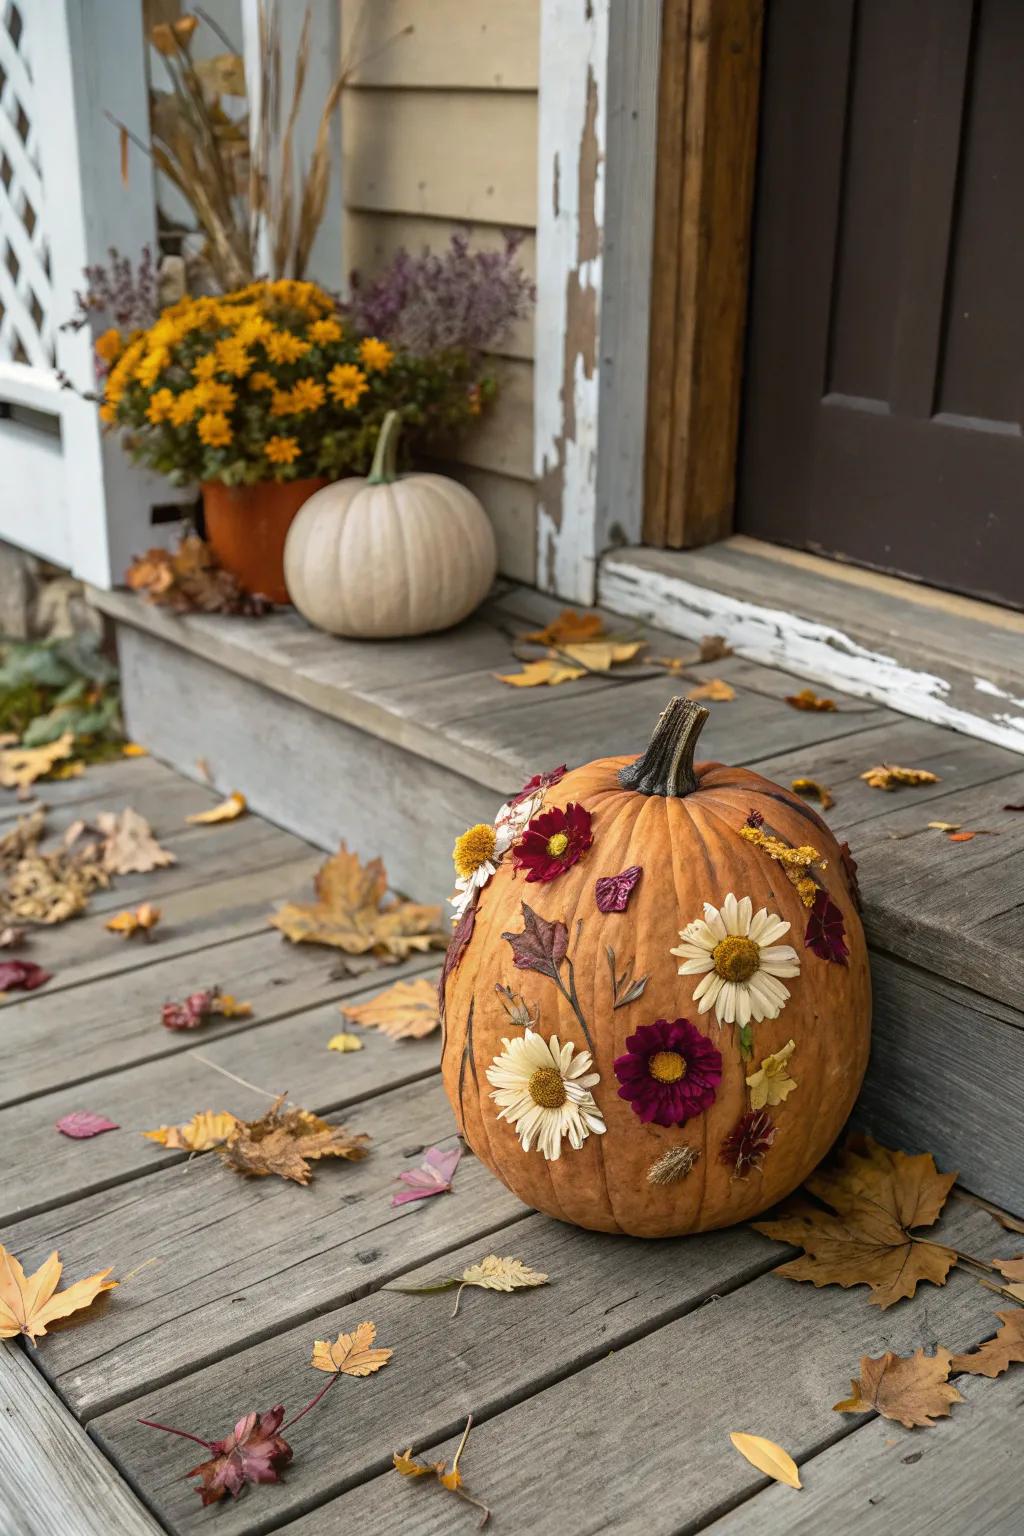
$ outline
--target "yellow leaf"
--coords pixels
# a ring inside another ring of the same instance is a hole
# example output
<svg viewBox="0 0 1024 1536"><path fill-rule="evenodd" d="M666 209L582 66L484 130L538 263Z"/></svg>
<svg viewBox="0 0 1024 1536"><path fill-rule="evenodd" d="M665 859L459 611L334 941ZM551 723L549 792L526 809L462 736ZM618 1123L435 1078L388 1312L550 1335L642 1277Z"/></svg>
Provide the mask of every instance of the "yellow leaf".
<svg viewBox="0 0 1024 1536"><path fill-rule="evenodd" d="M706 700L714 702L726 702L734 700L736 696L735 689L722 679L710 679L691 690L687 696L691 700L695 701Z"/></svg>
<svg viewBox="0 0 1024 1536"><path fill-rule="evenodd" d="M617 642L609 639L595 641L565 644L559 647L560 653L590 671L609 671L612 666L630 661L646 646L644 641Z"/></svg>
<svg viewBox="0 0 1024 1536"><path fill-rule="evenodd" d="M953 1356L950 1367L956 1372L967 1372L995 1378L1015 1363L1024 1363L1024 1307L995 1313L1002 1325L995 1335L969 1353ZM1024 1289L1019 1286L1003 1287L1024 1303Z"/></svg>
<svg viewBox="0 0 1024 1536"><path fill-rule="evenodd" d="M365 1028L376 1028L391 1039L422 1038L433 1032L440 1024L436 984L425 978L418 978L412 981L397 982L364 1004L340 1004L340 1011L350 1021Z"/></svg>
<svg viewBox="0 0 1024 1536"><path fill-rule="evenodd" d="M435 1467L416 1460L412 1455L411 1446L404 1452L393 1452L393 1465L402 1475L416 1477L435 1475L436 1471Z"/></svg>
<svg viewBox="0 0 1024 1536"><path fill-rule="evenodd" d="M961 824L957 823L949 823L941 821L932 821L927 824L928 828L941 831L947 833L951 833L960 830Z"/></svg>
<svg viewBox="0 0 1024 1536"><path fill-rule="evenodd" d="M511 674L495 674L499 680L509 685L519 687L532 687L546 685L554 686L586 676L584 668L570 666L554 658L544 658L524 663L522 672Z"/></svg>
<svg viewBox="0 0 1024 1536"><path fill-rule="evenodd" d="M596 613L580 614L571 609L564 609L557 617L541 630L522 634L519 638L524 641L563 648L568 644L590 641L604 634L603 619Z"/></svg>
<svg viewBox="0 0 1024 1536"><path fill-rule="evenodd" d="M736 1450L758 1470L767 1476L794 1489L801 1489L802 1485L797 1467L791 1456L775 1442L759 1436L735 1432L730 1434L730 1439Z"/></svg>
<svg viewBox="0 0 1024 1536"><path fill-rule="evenodd" d="M373 1347L376 1336L376 1324L364 1321L350 1334L340 1333L333 1345L328 1341L315 1341L310 1363L314 1368L327 1372L359 1377L369 1376L384 1367L392 1357L393 1352L390 1348Z"/></svg>
<svg viewBox="0 0 1024 1536"><path fill-rule="evenodd" d="M122 755L129 758L135 758L144 757L149 755L148 749L137 743L129 741L122 744Z"/></svg>
<svg viewBox="0 0 1024 1536"><path fill-rule="evenodd" d="M440 907L387 898L388 882L386 872L379 858L364 864L342 844L338 853L327 860L315 878L316 900L311 904L287 903L269 920L293 942L309 942L333 946L350 955L373 955L384 961L397 961L412 953L447 947L449 937L441 931Z"/></svg>
<svg viewBox="0 0 1024 1536"><path fill-rule="evenodd" d="M105 1279L111 1272L109 1268L74 1283L61 1292L57 1290L63 1267L55 1250L33 1275L27 1278L18 1259L0 1244L0 1338L27 1337L32 1343L46 1333L49 1324L90 1305L100 1293L116 1288L118 1283Z"/></svg>
<svg viewBox="0 0 1024 1536"><path fill-rule="evenodd" d="M775 1106L783 1102L797 1086L796 1082L788 1076L788 1061L796 1047L792 1039L777 1052L766 1056L761 1062L760 1069L745 1079L750 1092L750 1106L753 1111Z"/></svg>
<svg viewBox="0 0 1024 1536"><path fill-rule="evenodd" d="M439 1482L443 1486L450 1491L455 1491L461 1487L463 1480L460 1472L455 1467L451 1471L445 1472L438 1469L436 1474Z"/></svg>
<svg viewBox="0 0 1024 1536"><path fill-rule="evenodd" d="M785 696L785 702L793 708L806 711L831 712L835 711L837 707L835 701L830 698L817 696L811 688L804 688L794 695Z"/></svg>
<svg viewBox="0 0 1024 1536"><path fill-rule="evenodd" d="M107 921L106 929L129 939L139 932L148 939L160 918L160 909L149 903L143 903L133 911L129 910L122 911Z"/></svg>
<svg viewBox="0 0 1024 1536"><path fill-rule="evenodd" d="M74 735L70 731L64 733L58 740L43 746L34 748L8 747L0 750L0 787L24 789L44 775L52 773L58 763L71 757L74 747Z"/></svg>
<svg viewBox="0 0 1024 1536"><path fill-rule="evenodd" d="M548 1283L549 1278L546 1274L529 1269L522 1260L512 1257L499 1258L495 1255L488 1255L478 1263L467 1267L460 1276L460 1283L508 1293L520 1288L541 1286Z"/></svg>
<svg viewBox="0 0 1024 1536"><path fill-rule="evenodd" d="M328 1043L328 1049L344 1053L358 1051L364 1049L364 1042L354 1034L342 1032L332 1037Z"/></svg>
<svg viewBox="0 0 1024 1536"><path fill-rule="evenodd" d="M206 1151L225 1142L240 1123L235 1116L227 1112L215 1112L209 1110L196 1113L191 1121L181 1126L164 1126L141 1133L147 1138L170 1149L198 1152Z"/></svg>
<svg viewBox="0 0 1024 1536"><path fill-rule="evenodd" d="M192 814L186 817L186 823L194 825L215 824L235 820L247 811L247 798L238 791L233 791L225 800L205 812Z"/></svg>
<svg viewBox="0 0 1024 1536"><path fill-rule="evenodd" d="M890 791L902 786L917 786L940 782L939 776L930 771L921 769L909 769L894 765L880 764L865 771L859 776L873 788Z"/></svg>
<svg viewBox="0 0 1024 1536"><path fill-rule="evenodd" d="M828 788L812 778L801 777L791 780L791 787L794 792L808 798L815 798L820 802L822 809L826 810L835 804L834 798Z"/></svg>
<svg viewBox="0 0 1024 1536"><path fill-rule="evenodd" d="M252 1004L247 1001L239 1001L231 994L218 992L215 999L215 1012L224 1018L241 1018L250 1017L253 1011Z"/></svg>
<svg viewBox="0 0 1024 1536"><path fill-rule="evenodd" d="M851 1380L851 1397L834 1405L836 1412L878 1412L884 1417L903 1424L907 1428L934 1427L935 1418L949 1416L952 1404L965 1401L957 1389L947 1382L952 1356L949 1350L938 1347L934 1356L928 1356L921 1347L911 1357L901 1357L889 1351L880 1358L862 1357L860 1364L860 1377Z"/></svg>

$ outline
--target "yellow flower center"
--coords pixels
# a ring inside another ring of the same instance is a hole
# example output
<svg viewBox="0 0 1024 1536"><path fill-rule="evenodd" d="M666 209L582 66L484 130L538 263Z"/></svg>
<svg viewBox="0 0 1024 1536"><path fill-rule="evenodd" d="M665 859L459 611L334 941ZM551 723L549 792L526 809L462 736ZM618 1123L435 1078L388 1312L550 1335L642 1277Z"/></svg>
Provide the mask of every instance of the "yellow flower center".
<svg viewBox="0 0 1024 1536"><path fill-rule="evenodd" d="M457 839L453 851L453 860L457 875L462 878L469 878L485 863L493 859L496 845L496 834L492 825L481 823L470 828Z"/></svg>
<svg viewBox="0 0 1024 1536"><path fill-rule="evenodd" d="M567 1097L563 1080L559 1071L552 1067L542 1067L534 1071L528 1083L528 1092L536 1104L546 1109L557 1109L565 1103Z"/></svg>
<svg viewBox="0 0 1024 1536"><path fill-rule="evenodd" d="M563 832L557 832L550 837L547 842L546 847L548 854L554 857L558 857L562 855L568 846L569 840L567 835Z"/></svg>
<svg viewBox="0 0 1024 1536"><path fill-rule="evenodd" d="M648 1068L650 1076L662 1083L673 1083L683 1079L687 1070L687 1065L682 1055L674 1051L659 1051L650 1058Z"/></svg>
<svg viewBox="0 0 1024 1536"><path fill-rule="evenodd" d="M728 936L717 944L713 952L713 962L718 975L729 982L747 982L759 968L760 962L759 946L748 937Z"/></svg>

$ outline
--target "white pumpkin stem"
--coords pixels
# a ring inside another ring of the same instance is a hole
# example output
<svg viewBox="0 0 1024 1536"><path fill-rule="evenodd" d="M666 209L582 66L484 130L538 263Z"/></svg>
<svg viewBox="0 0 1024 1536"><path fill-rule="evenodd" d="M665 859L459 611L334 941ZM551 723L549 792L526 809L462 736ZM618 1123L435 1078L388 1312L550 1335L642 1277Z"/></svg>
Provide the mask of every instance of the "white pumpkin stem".
<svg viewBox="0 0 1024 1536"><path fill-rule="evenodd" d="M398 478L397 463L397 449L401 426L401 414L396 410L390 410L386 415L379 432L370 472L367 483L371 485L392 483Z"/></svg>
<svg viewBox="0 0 1024 1536"><path fill-rule="evenodd" d="M694 751L701 731L709 716L707 709L684 697L676 697L670 701L660 716L647 749L636 761L620 770L618 777L623 788L644 794L668 797L683 797L695 790L698 784L693 765Z"/></svg>

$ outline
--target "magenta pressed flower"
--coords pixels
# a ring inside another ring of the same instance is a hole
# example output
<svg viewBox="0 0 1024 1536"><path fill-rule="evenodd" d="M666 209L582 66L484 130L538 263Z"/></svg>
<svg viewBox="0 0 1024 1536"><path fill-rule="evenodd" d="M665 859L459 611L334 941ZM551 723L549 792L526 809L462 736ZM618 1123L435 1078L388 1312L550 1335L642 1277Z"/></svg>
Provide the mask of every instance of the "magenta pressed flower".
<svg viewBox="0 0 1024 1536"><path fill-rule="evenodd" d="M777 1128L764 1108L750 1111L743 1115L723 1144L720 1153L720 1161L734 1170L734 1177L741 1178L762 1167L765 1154L775 1140Z"/></svg>
<svg viewBox="0 0 1024 1536"><path fill-rule="evenodd" d="M809 915L805 936L805 947L810 948L819 958L846 966L849 952L845 939L845 930L842 912L831 900L826 890L819 888Z"/></svg>
<svg viewBox="0 0 1024 1536"><path fill-rule="evenodd" d="M527 882L547 882L557 877L577 862L592 844L591 815L582 805L571 803L564 808L552 808L531 819L513 854L514 868L527 870Z"/></svg>
<svg viewBox="0 0 1024 1536"><path fill-rule="evenodd" d="M633 866L616 875L599 878L596 882L595 888L596 904L602 913L622 912L626 910L630 898L642 874L642 866Z"/></svg>
<svg viewBox="0 0 1024 1536"><path fill-rule="evenodd" d="M620 1083L619 1096L630 1102L634 1111L643 1122L665 1126L680 1125L709 1108L714 1101L722 1074L722 1056L714 1045L685 1019L668 1020L661 1019L640 1027L626 1039L627 1053L614 1060L614 1071Z"/></svg>

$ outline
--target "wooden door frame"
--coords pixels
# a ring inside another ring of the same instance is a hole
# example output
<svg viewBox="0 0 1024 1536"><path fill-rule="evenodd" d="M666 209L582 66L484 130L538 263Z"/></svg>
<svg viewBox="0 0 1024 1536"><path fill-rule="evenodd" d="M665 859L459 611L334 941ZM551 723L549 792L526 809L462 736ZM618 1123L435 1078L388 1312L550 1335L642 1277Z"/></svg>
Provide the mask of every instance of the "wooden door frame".
<svg viewBox="0 0 1024 1536"><path fill-rule="evenodd" d="M714 542L732 533L757 138L764 0L663 0L659 79L647 417L642 538L646 544L682 548Z"/></svg>

